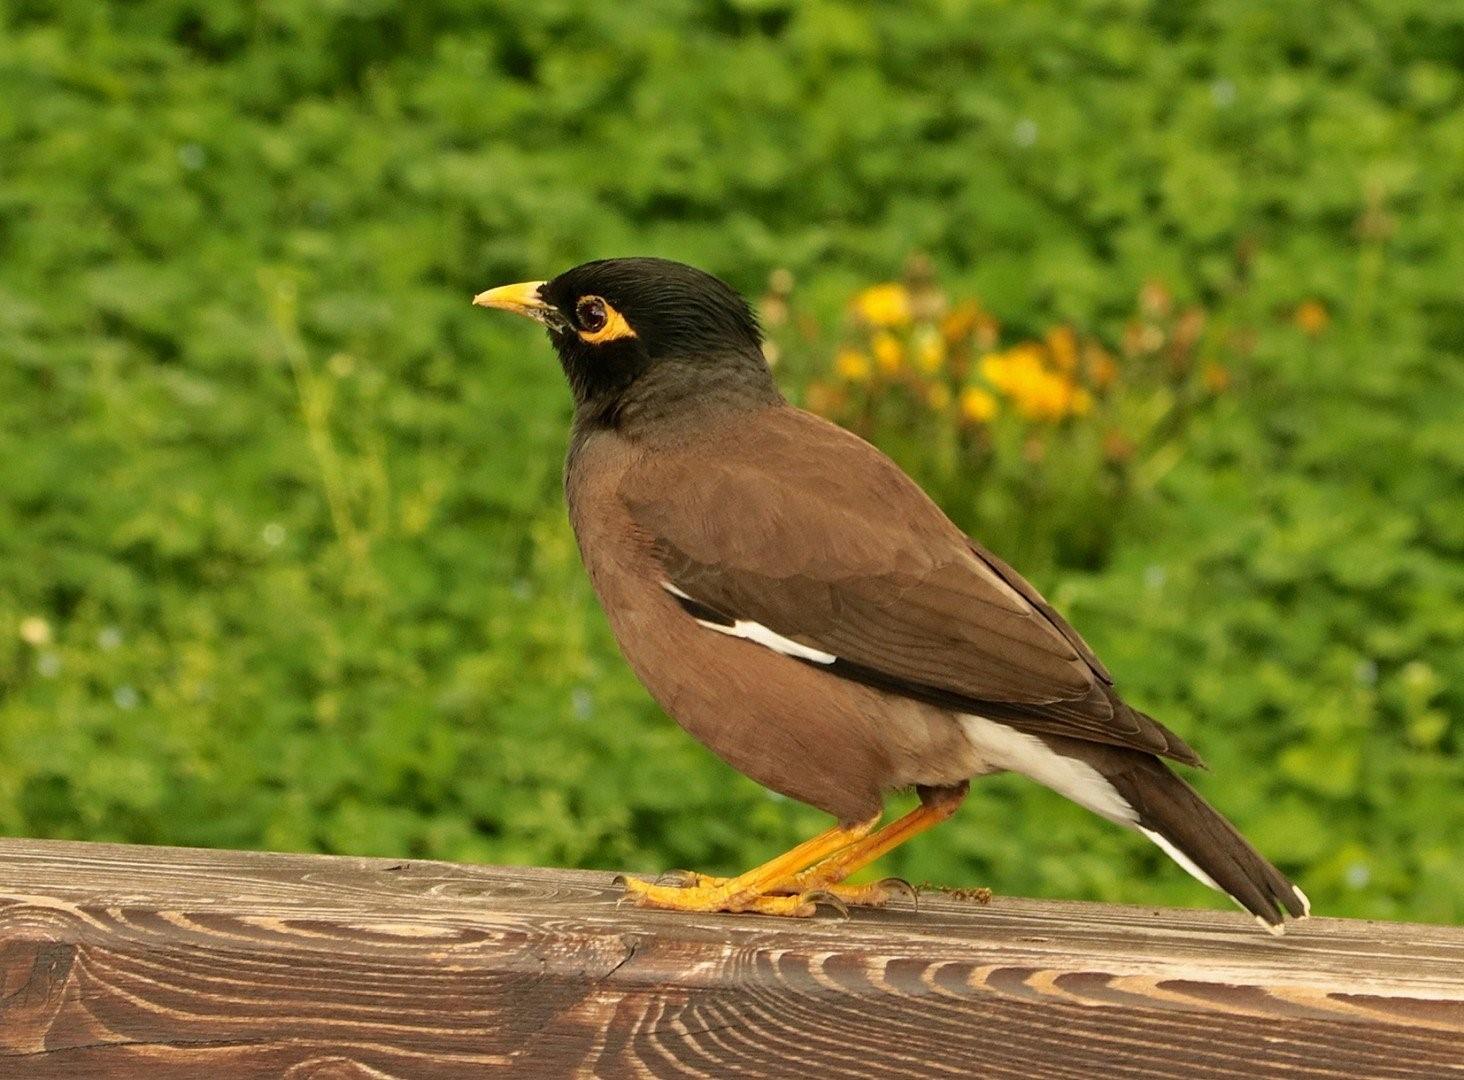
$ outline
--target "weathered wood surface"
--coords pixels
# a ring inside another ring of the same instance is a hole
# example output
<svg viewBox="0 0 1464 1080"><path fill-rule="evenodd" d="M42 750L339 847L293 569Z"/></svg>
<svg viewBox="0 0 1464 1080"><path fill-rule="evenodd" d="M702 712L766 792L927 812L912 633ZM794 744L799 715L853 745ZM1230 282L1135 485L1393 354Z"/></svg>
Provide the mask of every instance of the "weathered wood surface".
<svg viewBox="0 0 1464 1080"><path fill-rule="evenodd" d="M580 1075L1110 1077L1464 1077L1464 929L1315 919L1274 940L1241 915L1000 899L988 906L929 896L920 908L791 922L744 916L690 917L618 907L610 874L0 839L0 1078L104 1078L407 1078Z"/></svg>

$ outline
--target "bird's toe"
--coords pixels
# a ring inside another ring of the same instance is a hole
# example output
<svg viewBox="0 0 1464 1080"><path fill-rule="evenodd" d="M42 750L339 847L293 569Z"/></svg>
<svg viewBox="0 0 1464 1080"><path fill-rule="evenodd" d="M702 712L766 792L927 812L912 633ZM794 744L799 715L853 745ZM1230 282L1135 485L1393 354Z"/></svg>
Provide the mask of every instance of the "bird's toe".
<svg viewBox="0 0 1464 1080"><path fill-rule="evenodd" d="M678 888L707 887L718 887L726 884L729 879L700 873L695 871L680 869L672 869L664 872L655 879L655 884Z"/></svg>
<svg viewBox="0 0 1464 1080"><path fill-rule="evenodd" d="M918 893L913 885L901 878L889 877L876 882L865 884L854 884L820 881L816 878L793 882L779 892L791 895L802 895L806 897L827 897L845 909L850 907L883 908L896 896L902 896L918 908Z"/></svg>

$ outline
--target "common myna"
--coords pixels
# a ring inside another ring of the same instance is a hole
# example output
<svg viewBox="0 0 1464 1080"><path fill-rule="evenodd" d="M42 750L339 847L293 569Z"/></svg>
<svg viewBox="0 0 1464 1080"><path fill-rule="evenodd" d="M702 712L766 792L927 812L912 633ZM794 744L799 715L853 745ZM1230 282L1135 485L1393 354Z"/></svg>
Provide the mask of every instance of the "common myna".
<svg viewBox="0 0 1464 1080"><path fill-rule="evenodd" d="M1198 880L1229 895L1273 932L1309 911L1307 898L1162 760L1202 764L1184 740L1122 700L1108 671L1073 628L1010 566L960 531L912 480L870 443L783 400L764 358L758 324L747 303L723 281L691 267L657 258L590 261L547 281L502 286L478 294L473 303L526 316L544 324L572 389L575 409L564 480L569 513L585 565L623 654L651 694L679 724L737 770L769 788L834 815L836 826L740 876L724 879L690 873L674 884L628 880L626 889L641 904L669 909L807 915L821 902L879 905L889 899L894 884L846 885L847 876L954 813L974 777L1005 770L1022 773L1116 823L1141 831ZM921 805L880 829L885 794L914 787Z"/></svg>

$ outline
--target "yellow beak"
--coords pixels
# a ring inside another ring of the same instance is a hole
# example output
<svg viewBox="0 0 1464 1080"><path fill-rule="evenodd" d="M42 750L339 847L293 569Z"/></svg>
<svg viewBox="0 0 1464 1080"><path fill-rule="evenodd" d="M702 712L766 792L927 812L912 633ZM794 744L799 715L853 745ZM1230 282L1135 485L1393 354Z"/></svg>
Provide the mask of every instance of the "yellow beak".
<svg viewBox="0 0 1464 1080"><path fill-rule="evenodd" d="M540 291L545 281L532 281L501 286L479 293L473 299L474 305L505 310L550 325L562 322L562 317L557 309L543 299Z"/></svg>

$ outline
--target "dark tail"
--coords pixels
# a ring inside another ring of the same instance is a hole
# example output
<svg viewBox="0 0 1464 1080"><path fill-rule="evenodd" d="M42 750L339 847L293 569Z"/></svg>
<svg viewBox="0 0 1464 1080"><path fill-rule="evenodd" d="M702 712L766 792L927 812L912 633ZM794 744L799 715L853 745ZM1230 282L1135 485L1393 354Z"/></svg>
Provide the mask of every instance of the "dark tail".
<svg viewBox="0 0 1464 1080"><path fill-rule="evenodd" d="M1117 769L1099 769L1138 816L1135 825L1197 879L1225 893L1275 935L1284 932L1285 917L1305 917L1311 912L1307 897L1247 841L1236 828L1202 798L1197 791L1155 757L1133 751L1121 753L1122 763Z"/></svg>
<svg viewBox="0 0 1464 1080"><path fill-rule="evenodd" d="M1192 876L1229 896L1273 934L1282 934L1287 916L1300 918L1310 914L1307 897L1263 856L1189 785L1156 757L1143 751L1045 735L1042 741L1059 756L1079 760L1097 774L1090 783L1053 783L1053 777L1036 777L1098 813L1143 832Z"/></svg>

